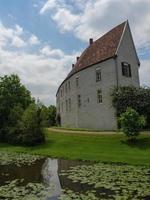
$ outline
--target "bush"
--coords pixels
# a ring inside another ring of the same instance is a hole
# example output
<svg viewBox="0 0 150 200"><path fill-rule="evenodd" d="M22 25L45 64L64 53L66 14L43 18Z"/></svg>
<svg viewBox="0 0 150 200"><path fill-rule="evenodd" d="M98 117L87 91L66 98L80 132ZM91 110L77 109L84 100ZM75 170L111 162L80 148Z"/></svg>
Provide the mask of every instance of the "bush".
<svg viewBox="0 0 150 200"><path fill-rule="evenodd" d="M35 145L41 143L45 141L44 131L43 130L42 123L41 112L41 108L37 107L39 106L35 104L31 104L25 111L22 117L20 124L20 128L21 134L20 139L21 137L22 144L29 145Z"/></svg>
<svg viewBox="0 0 150 200"><path fill-rule="evenodd" d="M56 124L56 106L52 105L51 105L48 107L45 106L41 104L40 107L41 105L41 112L42 122L43 126L47 127L51 126L55 126Z"/></svg>
<svg viewBox="0 0 150 200"><path fill-rule="evenodd" d="M27 90L24 85L22 85L18 76L13 74L9 76L6 75L2 77L0 77L0 141L3 142L9 142L7 136L9 135L10 140L11 138L14 139L12 133L13 132L14 132L18 119L19 118L21 118L21 111L23 111L34 101L31 95L30 91Z"/></svg>
<svg viewBox="0 0 150 200"><path fill-rule="evenodd" d="M49 125L51 126L55 126L56 124L56 106L52 105L51 104L48 108L48 113Z"/></svg>
<svg viewBox="0 0 150 200"><path fill-rule="evenodd" d="M150 88L144 88L126 87L118 87L120 88L115 88L112 94L113 106L115 107L116 111L117 117L120 117L121 114L127 110L127 107L131 107L137 111L140 115L144 115L145 116L147 121L146 128L150 128Z"/></svg>
<svg viewBox="0 0 150 200"><path fill-rule="evenodd" d="M6 137L6 141L9 143L13 144L17 144L21 143L20 138L20 128L19 124L22 116L24 112L24 111L21 105L19 104L15 106L10 110L10 113L8 117L8 124L9 126L7 128Z"/></svg>
<svg viewBox="0 0 150 200"><path fill-rule="evenodd" d="M16 75L13 74L13 75L0 77L0 142L5 142L13 144L20 144L33 145L38 144L44 141L45 139L42 126L42 121L43 119L41 115L41 107L38 105L36 105L34 100L31 96L31 92L27 90L25 86L21 84L20 78Z"/></svg>
<svg viewBox="0 0 150 200"><path fill-rule="evenodd" d="M56 120L57 126L61 126L61 117L59 113L56 115Z"/></svg>
<svg viewBox="0 0 150 200"><path fill-rule="evenodd" d="M145 118L141 114L141 117L138 112L131 108L127 108L126 112L122 113L119 119L121 126L122 131L125 133L129 140L135 140L138 135L140 134L140 130L145 126L146 122Z"/></svg>

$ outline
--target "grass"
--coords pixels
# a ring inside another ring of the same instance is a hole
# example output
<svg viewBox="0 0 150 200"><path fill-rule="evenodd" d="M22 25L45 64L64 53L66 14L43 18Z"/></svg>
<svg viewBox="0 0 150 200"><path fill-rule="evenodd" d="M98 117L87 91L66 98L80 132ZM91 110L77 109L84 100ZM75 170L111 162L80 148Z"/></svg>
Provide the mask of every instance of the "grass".
<svg viewBox="0 0 150 200"><path fill-rule="evenodd" d="M37 154L44 155L52 157L68 159L91 160L91 161L114 162L125 163L137 165L150 165L150 132L144 133L141 134L136 143L132 144L133 143L127 143L123 134L119 134L109 135L95 135L72 133L68 133L54 132L47 129L47 139L45 144L40 145L33 147L26 147L14 146L6 144L0 144L0 151L23 152L33 154Z"/></svg>

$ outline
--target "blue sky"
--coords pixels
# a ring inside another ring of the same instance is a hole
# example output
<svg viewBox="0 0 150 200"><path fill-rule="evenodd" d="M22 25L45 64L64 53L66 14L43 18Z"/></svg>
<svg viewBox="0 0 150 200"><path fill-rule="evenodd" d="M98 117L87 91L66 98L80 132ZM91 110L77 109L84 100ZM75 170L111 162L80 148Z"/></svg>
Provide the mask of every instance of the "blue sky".
<svg viewBox="0 0 150 200"><path fill-rule="evenodd" d="M55 94L58 87L61 82L65 77L71 68L71 64L74 63L76 58L88 44L88 39L91 37L96 39L116 25L128 19L130 24L132 33L141 63L140 74L141 85L146 85L150 86L150 80L149 76L150 72L150 17L150 0L127 0L125 1L119 0L39 0L0 0L0 75L15 73L19 74L23 83L32 91L33 96L40 98L43 103L48 104L55 104Z"/></svg>

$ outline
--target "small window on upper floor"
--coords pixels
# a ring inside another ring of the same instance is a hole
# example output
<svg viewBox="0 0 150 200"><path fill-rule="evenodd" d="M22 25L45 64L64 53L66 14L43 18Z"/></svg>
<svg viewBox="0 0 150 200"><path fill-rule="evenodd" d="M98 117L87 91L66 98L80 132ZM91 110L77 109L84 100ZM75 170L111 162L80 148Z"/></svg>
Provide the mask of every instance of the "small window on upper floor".
<svg viewBox="0 0 150 200"><path fill-rule="evenodd" d="M68 112L68 100L66 100L66 112Z"/></svg>
<svg viewBox="0 0 150 200"><path fill-rule="evenodd" d="M70 84L70 80L68 83L68 88L70 92L71 87Z"/></svg>
<svg viewBox="0 0 150 200"><path fill-rule="evenodd" d="M79 77L76 77L76 87L80 86L79 85Z"/></svg>
<svg viewBox="0 0 150 200"><path fill-rule="evenodd" d="M78 107L81 107L81 95L78 95L77 98Z"/></svg>
<svg viewBox="0 0 150 200"><path fill-rule="evenodd" d="M64 85L62 88L62 96L64 96Z"/></svg>
<svg viewBox="0 0 150 200"><path fill-rule="evenodd" d="M63 101L62 103L62 113L63 111Z"/></svg>
<svg viewBox="0 0 150 200"><path fill-rule="evenodd" d="M65 88L66 94L67 92L67 84L66 82Z"/></svg>
<svg viewBox="0 0 150 200"><path fill-rule="evenodd" d="M71 99L69 99L69 111L71 111Z"/></svg>
<svg viewBox="0 0 150 200"><path fill-rule="evenodd" d="M101 81L101 69L99 68L97 69L96 70L96 82Z"/></svg>
<svg viewBox="0 0 150 200"><path fill-rule="evenodd" d="M99 89L97 91L97 103L102 103L102 91L103 90Z"/></svg>
<svg viewBox="0 0 150 200"><path fill-rule="evenodd" d="M128 62L123 62L121 63L122 67L122 75L127 77L131 77L131 68L130 64L126 63Z"/></svg>

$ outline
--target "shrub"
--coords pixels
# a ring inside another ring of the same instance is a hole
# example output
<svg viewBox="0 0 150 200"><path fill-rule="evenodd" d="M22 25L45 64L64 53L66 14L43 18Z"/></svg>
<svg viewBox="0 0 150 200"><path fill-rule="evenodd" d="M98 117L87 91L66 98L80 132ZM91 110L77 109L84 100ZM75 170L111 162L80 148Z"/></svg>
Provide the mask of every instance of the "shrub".
<svg viewBox="0 0 150 200"><path fill-rule="evenodd" d="M59 113L56 115L56 122L58 126L61 126L61 117Z"/></svg>
<svg viewBox="0 0 150 200"><path fill-rule="evenodd" d="M146 126L146 128L150 128L150 88L144 88L126 87L118 87L120 88L115 88L112 94L112 97L113 105L116 110L117 117L120 117L121 114L127 110L127 107L131 107L137 111L140 115L144 115L145 116L147 121Z"/></svg>
<svg viewBox="0 0 150 200"><path fill-rule="evenodd" d="M48 108L48 113L49 125L51 126L55 126L56 124L56 106L52 105L51 104Z"/></svg>
<svg viewBox="0 0 150 200"><path fill-rule="evenodd" d="M122 131L125 133L129 140L135 140L138 135L140 134L140 130L145 126L146 122L145 118L142 114L140 117L139 113L135 110L131 108L127 108L126 112L122 113L119 119L121 126Z"/></svg>
<svg viewBox="0 0 150 200"><path fill-rule="evenodd" d="M23 110L24 110L34 101L31 95L30 91L27 90L25 86L21 84L19 77L16 75L13 74L9 76L7 75L0 77L0 141L3 142L8 142L7 137L8 133L10 136L16 126L17 120L18 120L18 116L21 117L20 115L20 111ZM13 114L11 113L14 112ZM8 132L10 131L11 133Z"/></svg>
<svg viewBox="0 0 150 200"><path fill-rule="evenodd" d="M19 124L22 116L24 112L24 111L21 105L19 104L15 106L10 110L10 113L8 117L8 124L9 126L7 127L6 140L9 143L13 144L17 144L21 143L20 138L20 128Z"/></svg>
<svg viewBox="0 0 150 200"><path fill-rule="evenodd" d="M41 143L45 141L44 131L43 131L41 115L41 109L35 104L31 104L25 111L23 115L20 123L21 137L22 144L29 145L35 145Z"/></svg>

